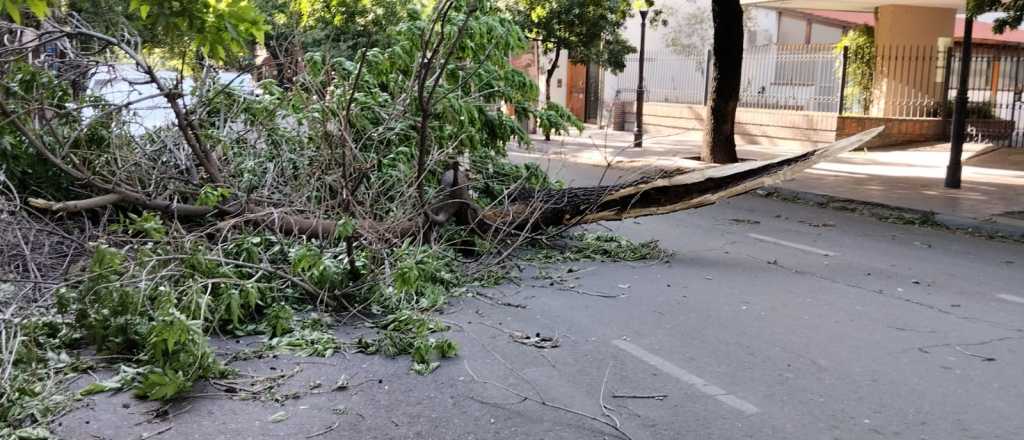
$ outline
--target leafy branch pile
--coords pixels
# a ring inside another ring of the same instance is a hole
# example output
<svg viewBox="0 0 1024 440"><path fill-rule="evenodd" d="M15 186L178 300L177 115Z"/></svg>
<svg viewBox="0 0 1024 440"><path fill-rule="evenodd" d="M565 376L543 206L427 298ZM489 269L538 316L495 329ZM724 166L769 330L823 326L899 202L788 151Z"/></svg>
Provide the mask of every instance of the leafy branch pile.
<svg viewBox="0 0 1024 440"><path fill-rule="evenodd" d="M380 45L369 42L356 51L300 53L302 69L286 81L263 81L255 95L220 81L212 61L229 62L244 45L217 26L237 26L244 38L279 30L251 16L252 9L202 11L147 1L132 2L126 13L140 23L160 24L169 34L192 35L183 70L195 84L190 90L158 69L168 52L147 52L141 35L102 33L111 23L93 28L77 10L53 9L0 24L0 34L23 33L34 23L36 39L0 48L0 156L5 198L1 216L26 219L0 238L3 248L16 249L37 222L61 219L50 234L75 244L62 260L19 250L16 260L29 262L1 275L4 292L2 396L0 410L4 436L36 434L37 426L64 412L76 399L65 391L69 379L98 364L114 365L119 374L81 389L80 396L116 389L131 389L141 398L167 400L186 394L196 382L227 378L234 372L211 348L209 335L265 335L262 352L281 351L303 356L328 356L342 349L412 357L412 371L426 375L459 350L454 342L434 334L448 329L430 314L492 263L491 250L522 240L513 230L481 235L470 226L435 220L448 213L437 201L472 175L470 194L486 204L502 203L518 190L557 187L537 166L508 163L504 146L513 139L529 144L528 136L502 106L528 118L544 115L546 129L562 131L582 125L562 108L535 109L538 91L532 80L508 64L509 55L526 51L526 38L517 26L490 2L446 0L391 25ZM111 60L126 60L154 93L132 95L130 102L107 101L102 87L84 85ZM348 342L338 340L325 322L301 317L325 311L370 322L380 334ZM56 41L66 57L43 66L30 60L29 55ZM153 127L133 108L156 105L174 116L166 124ZM224 23L202 27L192 14L226 18ZM50 274L35 270L56 260ZM31 308L15 304L30 295ZM26 204L57 217L31 211Z"/></svg>

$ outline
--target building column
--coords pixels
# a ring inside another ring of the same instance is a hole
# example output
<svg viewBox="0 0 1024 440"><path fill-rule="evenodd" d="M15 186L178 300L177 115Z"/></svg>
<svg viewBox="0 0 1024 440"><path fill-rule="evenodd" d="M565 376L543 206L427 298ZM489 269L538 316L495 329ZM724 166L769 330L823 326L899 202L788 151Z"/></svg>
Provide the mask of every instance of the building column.
<svg viewBox="0 0 1024 440"><path fill-rule="evenodd" d="M956 13L956 9L899 5L885 5L877 8L875 32L876 54L876 64L871 112L872 116L893 117L899 116L912 117L929 116L926 110L929 105L939 106L943 101L943 71L946 60L937 52L937 48L947 46L953 37Z"/></svg>

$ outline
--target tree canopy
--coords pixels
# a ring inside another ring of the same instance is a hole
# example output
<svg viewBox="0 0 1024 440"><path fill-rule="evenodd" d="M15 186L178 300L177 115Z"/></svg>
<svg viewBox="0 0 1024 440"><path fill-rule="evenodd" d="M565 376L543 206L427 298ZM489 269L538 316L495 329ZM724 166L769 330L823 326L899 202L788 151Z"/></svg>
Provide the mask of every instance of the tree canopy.
<svg viewBox="0 0 1024 440"><path fill-rule="evenodd" d="M128 29L137 34L144 43L146 49L165 50L176 56L192 56L197 49L204 57L217 61L226 61L232 57L247 53L251 40L262 44L265 33L269 30L264 14L249 0L204 0L182 1L146 0L71 0L66 3L52 0L1 0L5 13L15 22L20 24L25 17L22 11L28 10L38 19L44 18L54 9L77 13L96 31L105 34L116 35Z"/></svg>
<svg viewBox="0 0 1024 440"><path fill-rule="evenodd" d="M975 17L984 13L993 12L1001 12L1006 14L995 19L993 23L993 31L998 34L1002 33L1007 29L1015 29L1019 27L1024 19L1024 0L967 0L967 11L969 16Z"/></svg>
<svg viewBox="0 0 1024 440"><path fill-rule="evenodd" d="M540 43L545 51L552 52L568 51L570 61L581 63L594 63L608 68L615 72L625 69L625 57L637 50L622 36L621 29L626 20L632 16L632 3L627 0L513 0L509 6L517 23L526 33L529 38Z"/></svg>

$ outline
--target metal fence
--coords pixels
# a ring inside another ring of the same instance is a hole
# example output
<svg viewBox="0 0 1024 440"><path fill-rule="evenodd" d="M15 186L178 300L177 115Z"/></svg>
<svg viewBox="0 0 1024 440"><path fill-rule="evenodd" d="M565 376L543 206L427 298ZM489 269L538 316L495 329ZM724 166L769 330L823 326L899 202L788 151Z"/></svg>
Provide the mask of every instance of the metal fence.
<svg viewBox="0 0 1024 440"><path fill-rule="evenodd" d="M769 45L745 49L741 76L740 107L750 108L832 112L838 111L840 78L837 74L837 57L830 45ZM708 75L711 55L709 51L678 54L649 54L645 60L646 101L693 104L705 104L710 86ZM639 56L627 58L626 70L616 78L616 97L621 100L634 100Z"/></svg>
<svg viewBox="0 0 1024 440"><path fill-rule="evenodd" d="M997 48L981 46L974 48L970 62L970 72L968 83L967 137L968 141L1002 144L1017 147L1024 147L1024 132L1022 96L1024 89L1024 49L1007 47ZM955 98L961 56L955 50L951 55L950 81L947 88L947 100L950 108Z"/></svg>
<svg viewBox="0 0 1024 440"><path fill-rule="evenodd" d="M956 79L959 74L959 47L897 45L876 47L868 80L858 80L851 57L830 45L767 45L744 49L739 107L895 118L951 118L956 89ZM1024 132L1022 96L1024 89L1024 48L976 46L970 63L968 140L1024 146ZM703 105L707 102L710 85L709 72L712 54L708 52L649 54L645 60L646 101ZM614 78L615 101L634 101L639 57L627 58L626 70Z"/></svg>
<svg viewBox="0 0 1024 440"><path fill-rule="evenodd" d="M845 73L843 87L843 114L892 117L899 118L938 118L947 115L946 107L950 104L946 93L950 71L949 48L921 45L877 46L872 67L873 76L868 77L868 85L858 81L855 74L856 68L844 55L839 61Z"/></svg>
<svg viewBox="0 0 1024 440"><path fill-rule="evenodd" d="M910 118L926 118L943 117L948 101L945 93L950 75L948 49L931 46L879 46L873 64L874 80L867 85L846 78L847 57L831 45L766 45L745 49L741 77L740 107ZM669 54L653 54L646 57L645 64L647 100L654 102L705 104L710 83L707 77L711 56L710 51L705 53ZM616 97L621 100L634 100L638 57L629 57L624 72L616 77ZM972 78L984 82L985 73L976 73L972 68Z"/></svg>

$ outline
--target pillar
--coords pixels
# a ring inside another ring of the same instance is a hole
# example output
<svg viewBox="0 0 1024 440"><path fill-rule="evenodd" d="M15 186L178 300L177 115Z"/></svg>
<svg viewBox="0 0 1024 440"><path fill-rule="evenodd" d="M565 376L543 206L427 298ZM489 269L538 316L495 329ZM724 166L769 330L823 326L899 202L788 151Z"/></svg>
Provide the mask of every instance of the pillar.
<svg viewBox="0 0 1024 440"><path fill-rule="evenodd" d="M944 41L948 42L953 37L956 13L956 9L900 5L885 5L877 8L875 32L876 52L876 66L871 114L875 116L892 117L921 117L933 115L929 108L935 108L943 102L942 97L946 92L943 88L941 71L944 67L945 61L936 50Z"/></svg>

